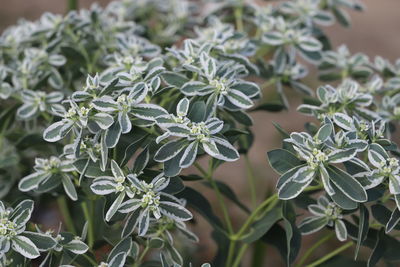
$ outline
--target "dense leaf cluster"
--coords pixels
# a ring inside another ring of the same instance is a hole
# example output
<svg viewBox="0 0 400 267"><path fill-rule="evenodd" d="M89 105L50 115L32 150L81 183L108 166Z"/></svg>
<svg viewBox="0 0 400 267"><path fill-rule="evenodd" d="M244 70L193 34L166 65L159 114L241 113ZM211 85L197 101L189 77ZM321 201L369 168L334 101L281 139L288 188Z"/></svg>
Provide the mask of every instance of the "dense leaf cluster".
<svg viewBox="0 0 400 267"><path fill-rule="evenodd" d="M400 115L400 64L377 57L373 61L361 53L353 54L343 45L333 50L322 28L337 22L347 27L350 23L346 9L362 10L362 5L351 0L296 0L262 5L239 0L221 1L185 1L130 0L113 2L104 8L95 5L89 10L72 11L64 16L46 13L36 22L23 21L5 31L0 38L0 196L0 248L1 266L26 266L39 257L42 266L74 265L79 266L186 266L196 262L195 257L188 257L188 241L197 242L198 238L186 224L193 221L193 209L210 223L218 250L212 263L216 266L238 266L247 247L254 242L266 242L276 246L289 266L295 261L299 253L302 235L314 233L325 228L333 230L340 241L352 239L356 245L356 258L361 245L373 250L368 262L371 267L380 260L391 261L400 260L396 252L400 244L389 232L397 230L400 219L400 153L393 139ZM284 91L293 89L307 97L297 111L314 118L304 132L287 133L279 125L275 126L283 136L282 148L268 152L269 163L280 176L274 194L252 209L243 204L228 185L216 180L213 174L219 165L246 157L253 141L251 112L263 110L273 112L289 109L290 105ZM65 222L59 230L43 231L31 216L34 202L26 199L56 200ZM190 186L193 181L201 181L216 192L224 221L220 220L205 196ZM230 200L249 215L240 229L235 231L224 201ZM310 65L317 66L322 84L315 91L304 83ZM276 100L266 100L261 93L276 88ZM209 160L207 170L198 162L202 157ZM310 215L297 219L299 213L295 206ZM298 263L304 264L312 252L312 248ZM109 250L108 257L98 256L100 250ZM202 175L188 174L195 167ZM203 4L205 13L198 13ZM328 81L336 85L324 85Z"/></svg>

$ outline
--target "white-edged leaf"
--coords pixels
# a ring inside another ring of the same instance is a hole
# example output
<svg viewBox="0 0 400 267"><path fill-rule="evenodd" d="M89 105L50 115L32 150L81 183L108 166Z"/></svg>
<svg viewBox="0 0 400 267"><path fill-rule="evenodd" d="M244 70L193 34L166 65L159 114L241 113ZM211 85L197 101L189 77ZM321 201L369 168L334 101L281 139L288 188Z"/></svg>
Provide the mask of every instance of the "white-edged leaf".
<svg viewBox="0 0 400 267"><path fill-rule="evenodd" d="M320 216L316 216L312 217L309 217L305 219L300 223L299 228L299 229L303 235L306 235L314 233L320 230L326 226L328 222L328 218L323 216L319 217Z"/></svg>
<svg viewBox="0 0 400 267"><path fill-rule="evenodd" d="M73 240L63 246L64 248L70 251L75 254L79 254L77 255L83 254L87 252L89 248L85 243L80 240L76 239L73 239Z"/></svg>
<svg viewBox="0 0 400 267"><path fill-rule="evenodd" d="M107 222L111 220L112 217L118 210L125 197L126 193L125 192L121 192L114 201L108 210L106 214L105 219Z"/></svg>
<svg viewBox="0 0 400 267"><path fill-rule="evenodd" d="M40 256L40 253L38 249L32 241L28 238L24 236L14 236L11 240L11 242L13 250L14 250L22 255L27 258L32 259L36 258Z"/></svg>
<svg viewBox="0 0 400 267"><path fill-rule="evenodd" d="M338 240L343 242L344 241L347 239L347 230L345 224L342 220L336 220L335 223L335 232L338 239Z"/></svg>
<svg viewBox="0 0 400 267"><path fill-rule="evenodd" d="M161 213L174 220L181 221L186 221L192 219L192 214L187 209L180 205L176 203L168 201L161 201L159 206L161 211Z"/></svg>

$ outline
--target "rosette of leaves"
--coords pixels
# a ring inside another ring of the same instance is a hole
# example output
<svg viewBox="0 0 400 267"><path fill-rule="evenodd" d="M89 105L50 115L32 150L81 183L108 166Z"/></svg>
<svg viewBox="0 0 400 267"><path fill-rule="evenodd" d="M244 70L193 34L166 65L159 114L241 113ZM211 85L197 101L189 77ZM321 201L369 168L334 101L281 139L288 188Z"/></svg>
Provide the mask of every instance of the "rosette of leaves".
<svg viewBox="0 0 400 267"><path fill-rule="evenodd" d="M118 34L117 37L117 45L116 52L118 55L125 56L139 57L148 58L153 58L159 55L161 51L157 45L153 44L148 40L142 37L122 34ZM104 61L108 63L107 56Z"/></svg>
<svg viewBox="0 0 400 267"><path fill-rule="evenodd" d="M17 63L16 68L12 73L13 86L16 90L37 88L44 81L48 83L52 87L56 89L61 89L64 82L58 69L66 63L66 59L63 55L54 53L48 53L44 48L31 48L23 49L23 56L20 62Z"/></svg>
<svg viewBox="0 0 400 267"><path fill-rule="evenodd" d="M63 108L60 103L64 97L63 93L59 92L54 92L48 93L41 91L37 91L25 90L21 93L23 104L17 111L17 116L24 120L28 120L36 116L41 113L45 113L52 114L54 110L59 110Z"/></svg>
<svg viewBox="0 0 400 267"><path fill-rule="evenodd" d="M189 57L185 60L191 59L185 64L182 67L191 71L191 76L196 77L194 80L182 75L170 72L165 73L163 77L167 84L179 89L185 96L194 97L194 96L206 98L206 104L210 114L213 112L215 107L231 111L246 110L253 106L253 101L260 96L259 87L253 83L241 80L239 77L247 73L244 66L232 61L228 62L220 62L211 56L206 52L201 50L206 46L199 48L200 55L195 59L190 56L186 55L186 48L191 45L192 41L185 42L185 50L179 51L185 56L179 55L179 57Z"/></svg>
<svg viewBox="0 0 400 267"><path fill-rule="evenodd" d="M84 129L89 128L92 132L97 132L102 129L107 129L113 124L114 120L112 116L104 112L96 112L93 106L86 107L84 106L77 106L79 105L72 100L68 101L70 107L66 112L65 107L59 111L57 111L57 115L64 118L59 121L52 124L43 132L43 137L46 141L51 142L56 142L66 137L71 131L76 133L80 133Z"/></svg>
<svg viewBox="0 0 400 267"><path fill-rule="evenodd" d="M75 167L73 165L73 161L52 156L48 159L38 158L35 159L35 167L34 165L35 172L24 177L20 180L18 186L19 190L23 192L34 191L40 193L48 192L53 190L57 188L62 183L65 193L73 200L77 200L78 196L73 182L74 178L71 172L75 171Z"/></svg>
<svg viewBox="0 0 400 267"><path fill-rule="evenodd" d="M100 78L102 84L112 82L118 76L118 82L115 86L122 88L127 87L131 87L140 82L145 83L149 91L154 94L159 89L161 82L159 75L164 71L163 63L162 59L157 57L152 59L148 62L143 60L143 58L139 57L126 56L122 57L115 55L115 62L108 68L101 73Z"/></svg>
<svg viewBox="0 0 400 267"><path fill-rule="evenodd" d="M258 74L259 72L257 66L248 59L256 54L257 48L256 44L243 32L236 31L232 24L222 22L216 17L213 16L208 19L208 25L204 28L195 27L195 31L198 37L194 40L200 45L207 44L212 46L212 52L218 55L218 58L225 59L230 59L244 65L252 73Z"/></svg>
<svg viewBox="0 0 400 267"><path fill-rule="evenodd" d="M56 263L61 264L70 264L77 256L85 254L89 249L88 245L83 242L81 237L73 235L72 233L58 231L55 235L52 231L47 231L44 233L38 229L38 233L52 237L56 244L50 249L48 249L48 253L41 263L41 266L45 266L47 264L51 265L55 265Z"/></svg>
<svg viewBox="0 0 400 267"><path fill-rule="evenodd" d="M281 53L281 50L288 51L293 50L297 52L305 59L313 63L318 63L322 58L321 52L323 47L320 41L315 38L312 34L311 30L307 28L300 27L298 22L290 21L285 21L283 17L277 17L274 25L274 29L270 31L263 34L261 38L262 42L268 45L276 47L276 53Z"/></svg>
<svg viewBox="0 0 400 267"><path fill-rule="evenodd" d="M295 154L287 150L280 149L269 152L269 161L276 171L282 174L277 184L278 194L279 198L284 199L292 199L296 197L308 187L313 181L322 186L330 197L341 207L345 209L352 209L356 208L358 203L367 201L367 195L365 189L358 180L348 173L333 164L351 162L359 166L360 164L356 158L357 148L338 149L331 145L333 140L330 140L333 133L333 128L332 124L328 122L320 127L317 133L313 136L305 132L299 133L293 133L285 141L290 147ZM291 168L282 168L278 162L281 157L289 158L293 165ZM365 165L361 164L362 168Z"/></svg>
<svg viewBox="0 0 400 267"><path fill-rule="evenodd" d="M368 158L369 162L373 167L371 171L357 175L364 178L363 182L366 188L373 188L383 183L388 184L390 194L394 195L396 202L397 206L400 207L400 170L399 159L394 157L390 157L387 151L380 144L374 143L369 145L368 152Z"/></svg>
<svg viewBox="0 0 400 267"><path fill-rule="evenodd" d="M12 87L9 82L6 81L8 74L9 70L6 67L2 66L0 68L0 98L4 100L4 99L8 99L12 94L14 89Z"/></svg>
<svg viewBox="0 0 400 267"><path fill-rule="evenodd" d="M388 121L399 121L400 119L400 93L391 96L389 95L385 95L382 100L382 105L379 109L379 111L378 111L382 118Z"/></svg>
<svg viewBox="0 0 400 267"><path fill-rule="evenodd" d="M351 115L366 119L367 120L375 120L379 119L379 115L372 109L373 97L367 93L361 92L360 86L356 81L346 80L336 88L328 85L319 87L317 90L318 103L308 104L303 104L298 107L299 111L304 114L314 116L320 119L327 117L331 118L341 127L345 129L350 129L352 122Z"/></svg>
<svg viewBox="0 0 400 267"><path fill-rule="evenodd" d="M225 161L234 161L238 159L239 155L236 149L220 134L223 127L223 121L215 117L211 117L207 118L205 112L205 106L204 102L197 102L192 105L192 112L188 114L190 102L187 98L182 98L177 105L177 116L172 114L158 117L157 124L167 132L158 138L159 142L165 138L170 137L177 137L164 144L159 148L154 157L156 161L164 163L164 171L169 176L173 176L178 174L182 168L186 168L192 165L195 161L199 152L203 151L215 158Z"/></svg>
<svg viewBox="0 0 400 267"><path fill-rule="evenodd" d="M268 85L272 83L274 84L284 106L288 108L289 104L284 92L284 87L287 86L294 89L299 92L306 95L313 95L313 91L305 84L300 80L307 76L309 71L307 67L301 64L296 61L295 53L286 53L282 50L278 51L280 52L274 54L273 60L270 61L266 66L266 64L261 68L263 74L267 75L271 79L265 82Z"/></svg>
<svg viewBox="0 0 400 267"><path fill-rule="evenodd" d="M387 80L384 86L389 90L394 92L400 88L400 60L398 59L392 64L387 60L379 56L378 55L375 59L374 64L375 69L380 72L382 76L383 76L388 79Z"/></svg>
<svg viewBox="0 0 400 267"><path fill-rule="evenodd" d="M323 51L323 59L319 67L320 72L319 78L324 81L331 81L341 79L349 78L365 80L372 74L372 70L369 66L370 64L368 56L362 53L356 53L353 56L345 45L342 45L337 48L337 51Z"/></svg>
<svg viewBox="0 0 400 267"><path fill-rule="evenodd" d="M334 227L337 239L344 242L347 238L347 231L346 226L343 220L342 209L338 205L333 202L331 202L324 196L318 197L317 204L312 204L307 207L312 216L304 218L300 224L299 223L299 228L303 235L306 235L314 233L320 230L326 226Z"/></svg>
<svg viewBox="0 0 400 267"><path fill-rule="evenodd" d="M363 11L364 10L364 6L360 1L354 0L330 0L322 2L321 8L329 10L335 17L336 19L342 26L349 27L351 23L350 20L349 14L343 9L345 8L349 8L353 10L359 11Z"/></svg>
<svg viewBox="0 0 400 267"><path fill-rule="evenodd" d="M15 208L6 208L3 202L0 201L0 259L6 259L12 250L20 254L27 259L33 259L39 257L41 251L52 249L56 244L55 240L49 235L39 233L26 231L26 226L32 214L34 204L32 200L24 200L18 204ZM16 258L14 262L14 255L11 263L17 264L20 259Z"/></svg>
<svg viewBox="0 0 400 267"><path fill-rule="evenodd" d="M170 178L165 178L163 172L154 177L149 183L142 179L139 175L147 164L148 159L148 155L144 154L144 158L140 158L134 167L135 173L125 174L114 160L111 161L111 170L114 177L99 177L94 180L91 186L92 191L96 194L101 195L117 194L116 198L106 213L105 220L110 221L114 214L118 212L128 214L128 218L123 231L124 236L131 234L137 226L138 234L141 236L145 235L148 230L151 216L157 220L165 216L177 221L186 221L192 219L192 214L185 208L181 204L179 200L170 194L163 191L169 186Z"/></svg>
<svg viewBox="0 0 400 267"><path fill-rule="evenodd" d="M310 27L314 24L325 26L330 26L335 22L334 17L330 12L321 9L321 2L323 1L317 0L298 0L296 1L289 1L282 3L279 7L279 9L282 13L292 15L294 20L298 20L306 25Z"/></svg>

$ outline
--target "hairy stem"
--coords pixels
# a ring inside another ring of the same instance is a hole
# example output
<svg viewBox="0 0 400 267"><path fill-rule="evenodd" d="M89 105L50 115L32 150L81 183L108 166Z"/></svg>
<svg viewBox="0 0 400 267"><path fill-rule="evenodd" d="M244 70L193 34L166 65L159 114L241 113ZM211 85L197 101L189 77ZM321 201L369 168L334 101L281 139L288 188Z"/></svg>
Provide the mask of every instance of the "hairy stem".
<svg viewBox="0 0 400 267"><path fill-rule="evenodd" d="M316 261L306 266L309 267L313 267L318 266L323 263L327 261L338 254L347 249L353 245L353 241L350 241L344 244L344 245L340 247L328 254Z"/></svg>

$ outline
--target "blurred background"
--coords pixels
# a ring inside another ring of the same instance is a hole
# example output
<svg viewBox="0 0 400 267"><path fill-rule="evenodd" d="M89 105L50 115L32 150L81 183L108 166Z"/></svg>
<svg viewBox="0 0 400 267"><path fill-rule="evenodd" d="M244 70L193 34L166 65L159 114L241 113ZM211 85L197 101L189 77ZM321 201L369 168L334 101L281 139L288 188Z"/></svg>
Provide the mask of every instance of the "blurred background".
<svg viewBox="0 0 400 267"><path fill-rule="evenodd" d="M348 29L343 28L338 25L325 28L335 47L343 43L347 44L352 52L363 52L373 59L377 54L394 62L400 55L400 0L362 0L366 7L365 13L351 12L352 27ZM256 179L257 191L257 201L261 201L269 192L273 191L278 177L270 168L266 160L266 152L280 146L280 136L273 127L272 122L279 123L286 131L301 131L305 122L310 119L296 112L296 108L302 99L293 92L287 92L290 97L291 111L275 113L253 113L254 123L253 131L255 135L255 142L249 154L249 159ZM47 11L55 13L64 13L67 9L66 0L0 0L0 32L8 26L14 24L21 18L35 20L43 13ZM238 162L224 164L217 172L214 178L223 180L230 185L240 199L251 207L251 203L246 178L248 171L245 166L243 158ZM206 222L197 215L197 223L193 230L199 235L201 241L197 251L193 251L201 261L211 260L214 255L216 248L210 236L211 229ZM267 266L279 266L283 264L281 259L275 249L270 247L263 247L262 251L266 259ZM234 224L240 226L246 216L236 206L230 206L230 212L234 219ZM324 255L339 244L334 242L326 243L317 250L314 257L318 259L318 254ZM107 4L110 0L79 0L79 8L88 8L92 4L96 2L103 6ZM320 236L316 234L304 238L302 249L307 248ZM313 89L319 85L317 81L311 77L309 83ZM211 203L215 203L213 194L206 195ZM254 251L248 250L248 256ZM250 261L244 266L251 266ZM273 94L274 88L269 88ZM325 233L319 233L322 237Z"/></svg>

